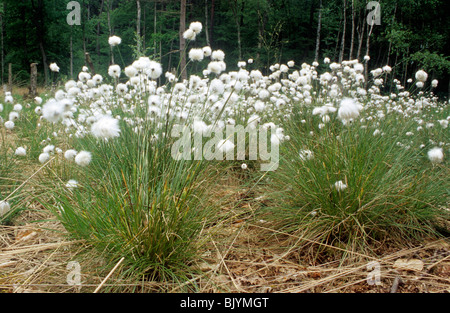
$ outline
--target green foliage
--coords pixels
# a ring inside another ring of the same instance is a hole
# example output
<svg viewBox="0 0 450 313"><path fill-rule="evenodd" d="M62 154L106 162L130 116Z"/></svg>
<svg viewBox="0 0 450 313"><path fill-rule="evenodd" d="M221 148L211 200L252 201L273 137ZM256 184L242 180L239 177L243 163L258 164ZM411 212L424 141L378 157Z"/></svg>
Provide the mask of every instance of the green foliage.
<svg viewBox="0 0 450 313"><path fill-rule="evenodd" d="M99 251L104 253L106 259L113 264L124 256L125 275L139 279L144 276L151 280L164 280L171 279L184 280L189 278L191 262L197 258L198 236L199 232L214 212L204 197L205 186L203 184L205 177L214 173L206 170L207 163L200 161L186 161L172 159L171 150L174 139L169 138L164 127L157 127L156 122L147 121L138 132L134 127L121 122L120 137L106 141L89 136L75 140L73 144L78 151L85 150L92 152L92 162L85 168L75 165L60 168L44 197L40 198L44 205L52 210L61 221L70 234L77 238L84 239ZM65 185L70 178L80 182L77 188L70 189ZM139 110L138 114L146 117L146 112ZM116 113L125 116L119 109Z"/></svg>
<svg viewBox="0 0 450 313"><path fill-rule="evenodd" d="M422 66L426 71L433 71L440 75L446 74L450 73L450 62L449 57L442 54L438 54L434 52L433 53L427 50L421 51L415 53L411 55L411 60L416 62Z"/></svg>
<svg viewBox="0 0 450 313"><path fill-rule="evenodd" d="M304 108L297 108L292 117L284 122L284 127L292 139L282 147L280 154L283 156L278 170L270 174L270 187L265 191L271 195L272 202L265 211L264 218L273 220L280 230L295 235L294 247L311 246L322 252L329 245L362 253L369 253L374 251L380 241L387 240L400 243L437 234L432 224L440 217L448 220L448 214L442 209L448 200L448 169L446 164L434 166L426 160L424 150L404 148L406 143L417 146L419 141L412 143L404 134L413 128L413 122L387 117L380 123L366 122L364 126L358 122L349 126L344 126L337 120L327 123L325 129L318 129L315 125L321 122L315 118L311 120L311 112ZM340 181L347 186L340 191L335 184ZM311 150L311 158L305 157L304 150ZM373 135L376 128L384 135ZM446 136L441 133L438 138L442 139ZM299 122L306 119L306 123Z"/></svg>
<svg viewBox="0 0 450 313"><path fill-rule="evenodd" d="M67 11L66 0L43 1L43 11L39 12L32 4L41 2L3 0L5 64L12 62L16 81L28 82L30 62L38 62L39 82L43 83L43 63L36 21L40 21L44 32L43 45L48 63L57 62L61 68L61 73L70 76L69 42L72 37L74 57L73 64L75 77L85 63L85 52L89 52L96 68L101 74L106 75L104 64L109 64L111 59L108 38L113 33L124 40L119 49L124 63L129 64L139 55L152 56L170 70L179 60L178 45L179 1L141 2L141 38L137 41L136 34L137 9L135 1L112 0L108 1L81 0L82 25L69 26L66 22ZM269 72L269 65L294 60L299 64L313 61L316 37L319 1L295 0L272 1L266 0L221 0L211 1L189 0L186 25L193 21L201 21L208 32L212 48L221 48L226 52L228 69L236 69L240 50L243 60L253 58L257 67L264 72ZM392 66L406 62L410 54L419 53L414 57L416 70L426 65L436 68L437 79L448 77L441 60L432 61L420 54L426 50L444 57L449 48L450 25L445 12L448 12L448 2L443 0L423 1L406 1L381 2L382 25L373 28L370 52L378 54L372 56L371 67L383 67L389 59ZM328 57L335 61L339 53L343 24L343 0L322 1L322 12L320 58ZM360 59L364 54L367 31L366 18L368 13L365 1L347 1L347 15L345 57L348 58L352 23L352 2L354 7L355 19L353 58L361 39ZM194 46L201 47L207 44L205 36L194 41ZM404 70L398 67L395 73L408 75L411 69ZM241 47L238 46L238 26L241 38ZM109 23L107 12L111 4ZM391 56L387 55L389 45ZM392 64L392 60L397 60L397 64Z"/></svg>

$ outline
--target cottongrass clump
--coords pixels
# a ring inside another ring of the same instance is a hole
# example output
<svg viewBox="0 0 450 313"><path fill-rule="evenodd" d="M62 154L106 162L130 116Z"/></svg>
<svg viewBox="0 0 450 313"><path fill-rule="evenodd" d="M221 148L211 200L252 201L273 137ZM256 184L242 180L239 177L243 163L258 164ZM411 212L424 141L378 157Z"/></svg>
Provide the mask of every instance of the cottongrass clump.
<svg viewBox="0 0 450 313"><path fill-rule="evenodd" d="M171 129L174 122L149 116L144 108L135 112L141 122L137 128L135 123L120 122L120 132L106 140L101 140L105 132L98 137L94 130L72 141L73 147L64 152L65 171L61 177L70 177L70 180L60 179L61 185L54 188L49 188L45 193L48 199L42 203L53 212L73 237L84 239L95 247L113 266L119 259L124 258L122 274L129 278L155 280L188 280L193 270L192 263L199 257L197 253L199 245L198 235L211 216L213 210L201 199L205 189L205 178L215 172L205 170L207 163L203 161L175 160L170 153L174 141L164 129ZM125 121L129 112L119 112ZM140 101L134 98L130 101Z"/></svg>
<svg viewBox="0 0 450 313"><path fill-rule="evenodd" d="M272 219L274 225L282 231L291 234L296 239L289 244L298 247L311 247L315 253L327 250L327 246L337 247L348 256L355 252L371 254L375 252L379 243L385 240L400 244L410 241L438 235L435 224L438 219L449 218L441 208L448 204L448 179L445 173L445 167L432 167L424 158L422 150L405 147L405 134L415 122L398 121L393 114L381 119L369 118L371 113L357 110L352 111L354 115L335 115L324 129L316 126L321 121L308 118L311 111L299 106L283 126L289 133L291 139L281 147L281 158L278 170L269 174L270 184L264 191L271 195L272 203L265 212L264 219ZM428 156L433 164L443 164L442 148L435 148L428 151ZM355 119L350 125L341 124L342 118ZM378 130L381 135L374 135L374 129ZM299 123L307 118L309 122Z"/></svg>

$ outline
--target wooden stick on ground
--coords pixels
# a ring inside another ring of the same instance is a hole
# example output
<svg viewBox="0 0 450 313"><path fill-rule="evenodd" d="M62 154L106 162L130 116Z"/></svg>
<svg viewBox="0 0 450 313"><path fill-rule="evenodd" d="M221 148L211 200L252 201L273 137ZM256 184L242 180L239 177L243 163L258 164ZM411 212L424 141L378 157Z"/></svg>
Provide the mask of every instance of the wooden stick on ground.
<svg viewBox="0 0 450 313"><path fill-rule="evenodd" d="M97 293L106 282L109 278L114 272L118 267L124 259L124 257L123 256L115 266L104 279L99 286L95 289L94 293Z"/></svg>

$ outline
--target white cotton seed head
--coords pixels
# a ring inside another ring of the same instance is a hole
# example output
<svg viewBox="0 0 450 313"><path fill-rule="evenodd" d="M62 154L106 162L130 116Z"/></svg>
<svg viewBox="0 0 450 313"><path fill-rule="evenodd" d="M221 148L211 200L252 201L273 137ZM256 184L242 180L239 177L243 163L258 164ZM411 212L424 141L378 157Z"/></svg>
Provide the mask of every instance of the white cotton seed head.
<svg viewBox="0 0 450 313"><path fill-rule="evenodd" d="M38 158L40 163L42 163L42 164L47 162L50 158L50 157L49 153L45 152L44 152L40 154Z"/></svg>
<svg viewBox="0 0 450 313"><path fill-rule="evenodd" d="M189 27L189 29L191 29L195 34L199 34L202 30L202 23L200 22L192 22Z"/></svg>
<svg viewBox="0 0 450 313"><path fill-rule="evenodd" d="M90 152L86 151L81 151L76 155L75 160L76 164L83 167L87 166L91 162L92 156L92 155Z"/></svg>
<svg viewBox="0 0 450 313"><path fill-rule="evenodd" d="M189 29L186 30L183 34L183 38L187 39L188 40L195 40L196 36L196 34L193 30L189 28Z"/></svg>
<svg viewBox="0 0 450 313"><path fill-rule="evenodd" d="M337 181L334 185L334 186L338 192L342 191L346 189L347 189L347 185L340 180L341 181Z"/></svg>
<svg viewBox="0 0 450 313"><path fill-rule="evenodd" d="M116 78L120 77L121 71L121 69L119 65L114 65L116 64L112 65L111 65L108 70L108 75L114 78Z"/></svg>
<svg viewBox="0 0 450 313"><path fill-rule="evenodd" d="M314 153L310 150L302 150L299 152L299 156L302 161L310 160L313 159L314 155Z"/></svg>
<svg viewBox="0 0 450 313"><path fill-rule="evenodd" d="M436 79L432 80L431 84L433 88L436 88L438 85L438 81L439 80Z"/></svg>
<svg viewBox="0 0 450 313"><path fill-rule="evenodd" d="M205 57L207 57L211 56L212 52L212 51L211 47L207 46L206 46L202 48L202 50L204 54Z"/></svg>
<svg viewBox="0 0 450 313"><path fill-rule="evenodd" d="M4 124L7 129L11 130L13 129L15 125L13 121L6 121L8 122L4 122L6 123Z"/></svg>
<svg viewBox="0 0 450 313"><path fill-rule="evenodd" d="M435 164L443 162L444 157L443 150L443 149L439 147L435 147L430 150L429 150L427 154L430 161Z"/></svg>
<svg viewBox="0 0 450 313"><path fill-rule="evenodd" d="M110 46L116 46L120 44L122 40L121 39L120 37L114 35L114 36L109 37L108 42Z"/></svg>
<svg viewBox="0 0 450 313"><path fill-rule="evenodd" d="M91 128L91 131L94 136L98 138L107 139L117 137L120 135L119 121L116 119L110 116L103 116L95 122L93 124Z"/></svg>
<svg viewBox="0 0 450 313"><path fill-rule="evenodd" d="M225 55L225 53L221 50L214 50L211 55L211 59L214 61L224 61Z"/></svg>
<svg viewBox="0 0 450 313"><path fill-rule="evenodd" d="M64 112L64 106L59 102L54 99L51 99L45 103L42 109L42 114L44 119L48 120L50 122L55 123L59 121L62 117Z"/></svg>
<svg viewBox="0 0 450 313"><path fill-rule="evenodd" d="M59 68L60 69L56 63L51 63L49 67L50 68L52 72L59 72Z"/></svg>
<svg viewBox="0 0 450 313"><path fill-rule="evenodd" d="M208 68L207 68L210 73L220 74L223 70L223 68L220 62L218 61L213 61L208 64Z"/></svg>
<svg viewBox="0 0 450 313"><path fill-rule="evenodd" d="M55 146L53 145L47 145L47 146L43 148L43 152L46 153L53 153L55 148Z"/></svg>
<svg viewBox="0 0 450 313"><path fill-rule="evenodd" d="M158 79L161 75L163 71L162 68L161 64L155 61L150 61L148 67L147 71L147 75L152 79Z"/></svg>
<svg viewBox="0 0 450 313"><path fill-rule="evenodd" d="M10 204L6 201L2 200L1 202L0 200L0 217L1 217L7 214L11 209L11 208Z"/></svg>
<svg viewBox="0 0 450 313"><path fill-rule="evenodd" d="M116 88L116 92L119 94L126 94L128 90L128 89L127 85L123 83L119 83Z"/></svg>
<svg viewBox="0 0 450 313"><path fill-rule="evenodd" d="M19 117L19 113L14 111L13 111L9 113L9 120L12 121L16 121Z"/></svg>
<svg viewBox="0 0 450 313"><path fill-rule="evenodd" d="M70 161L74 160L75 156L77 155L77 151L73 149L71 149L67 150L64 154L65 159L66 159Z"/></svg>
<svg viewBox="0 0 450 313"><path fill-rule="evenodd" d="M124 69L124 71L126 76L130 78L131 78L137 75L138 71L137 71L136 67L132 66L129 66Z"/></svg>
<svg viewBox="0 0 450 313"><path fill-rule="evenodd" d="M204 57L204 53L202 49L198 48L192 48L189 52L189 58L193 61L202 61Z"/></svg>
<svg viewBox="0 0 450 313"><path fill-rule="evenodd" d="M345 124L352 120L356 119L359 115L359 112L362 108L358 105L356 103L353 99L349 98L344 98L341 102L340 106L338 110L338 118Z"/></svg>
<svg viewBox="0 0 450 313"><path fill-rule="evenodd" d="M220 140L217 145L218 148L220 152L224 152L226 153L233 150L235 146L231 141L227 140Z"/></svg>
<svg viewBox="0 0 450 313"><path fill-rule="evenodd" d="M66 188L71 189L73 189L77 187L78 186L78 182L77 181L72 179L73 180L69 180L66 184Z"/></svg>
<svg viewBox="0 0 450 313"><path fill-rule="evenodd" d="M416 80L420 81L418 82L423 82L423 83L427 80L428 76L429 75L425 72L426 71L420 70L416 72L415 76Z"/></svg>
<svg viewBox="0 0 450 313"><path fill-rule="evenodd" d="M18 147L15 151L15 155L20 156L25 156L26 154L26 149L23 147Z"/></svg>

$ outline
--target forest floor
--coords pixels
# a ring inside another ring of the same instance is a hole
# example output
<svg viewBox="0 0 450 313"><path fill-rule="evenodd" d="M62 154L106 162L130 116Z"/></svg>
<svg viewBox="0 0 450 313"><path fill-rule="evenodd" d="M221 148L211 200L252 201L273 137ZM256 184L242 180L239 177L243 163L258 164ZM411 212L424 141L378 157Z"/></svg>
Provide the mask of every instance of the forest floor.
<svg viewBox="0 0 450 313"><path fill-rule="evenodd" d="M64 228L38 203L29 202L29 209L18 215L10 226L0 226L0 292L12 293L25 292L58 293L91 292L100 286L99 291L142 292L186 292L186 285L196 285L195 292L263 293L267 292L288 293L433 293L450 292L450 239L431 240L398 248L386 243L379 247L376 258L352 253L343 261L335 251L327 256L316 258L306 250L286 250L288 235L272 229L268 222L252 220L253 202L243 202L241 207L230 209L226 206L222 208L229 217L220 224L204 230L203 237L209 239L203 252L201 263L192 265L201 270L190 281L184 284L142 281L137 283L124 280L114 273L104 282L107 272L101 271L102 259L82 241L69 240ZM72 285L74 267L72 261L78 261L82 285ZM222 192L235 192L238 199L242 192L232 187ZM267 236L271 236L272 247L267 245ZM369 266L371 258L379 266Z"/></svg>

